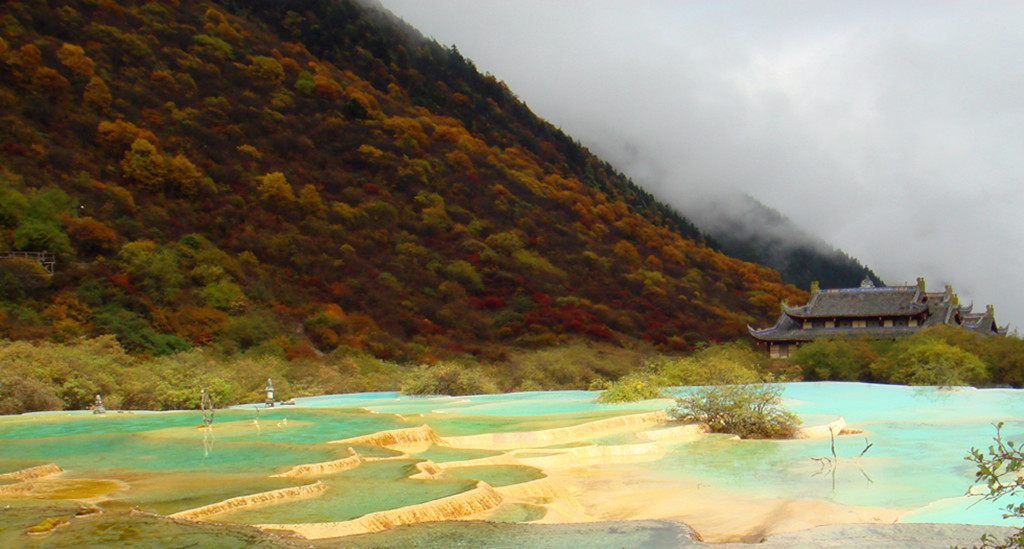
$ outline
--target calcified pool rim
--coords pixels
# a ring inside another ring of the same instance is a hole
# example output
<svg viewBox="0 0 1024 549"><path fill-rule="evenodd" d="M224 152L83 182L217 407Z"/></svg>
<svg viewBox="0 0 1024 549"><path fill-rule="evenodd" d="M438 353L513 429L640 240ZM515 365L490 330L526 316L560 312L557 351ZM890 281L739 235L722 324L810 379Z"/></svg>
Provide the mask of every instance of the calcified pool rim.
<svg viewBox="0 0 1024 549"><path fill-rule="evenodd" d="M1008 421L1007 435L1020 434L1023 411L1021 391L964 389L944 390L858 384L808 383L784 385L786 401L792 409L822 427L842 415L853 428L865 431L856 437L841 437L835 442L840 470L830 475L817 475L811 458L825 455L826 447L812 441L731 441L719 435L702 436L684 429L628 429L619 433L600 432L575 441L535 440L521 448L493 448L484 458L450 459L449 471L458 465L477 468L483 464L526 465L545 471L587 467L625 473L627 467L668 483L694 477L743 497L772 495L772 489L753 489L750 485L792 484L793 479L816 484L819 489L773 495L785 498L814 498L841 505L876 504L878 488L907 458L898 441L903 437L922 454L932 454L938 440L948 448L934 459L944 462L961 462L969 446L986 446L994 432L989 423ZM373 426L436 426L435 437L493 442L513 438L517 427L542 425L554 430L614 416L642 414L644 410L663 410L673 403L667 399L617 406L597 405L594 392L570 391L432 398L410 398L391 393L334 395L297 400L297 406L263 411L263 442L289 445L288 439L299 434L303 413L340 415L346 422L364 422L349 432L364 431ZM955 490L921 496L912 495L913 482L897 482L892 491L902 493L883 503L888 507L908 510L900 520L938 522L1002 523L989 505L967 506L974 502L961 497L973 478L968 463L958 463L953 474L921 475L934 464L918 458L901 476L934 483L936 478ZM265 495L275 493L317 498L322 489L302 489L315 484L322 472L296 477L296 484L235 496L278 502L287 498ZM452 446L438 447L436 439L414 441L424 446L401 458L418 463L416 475L430 473L431 463L443 473L445 460L427 460L418 456L460 450ZM5 428L32 419L73 418L73 437L89 437L87 426L98 424L83 415L39 414L34 417L0 420L0 438L12 438ZM214 426L221 441L249 442L244 435L232 434L230 427L243 430L254 404L223 413L228 421ZM331 460L297 460L292 457L270 467L269 478L298 465L338 464L353 456L344 443L320 455L332 454ZM173 430L194 429L194 419L180 419L172 414L137 414L150 428L170 422L173 426L150 429L173 439ZM486 485L511 505L531 505L534 510L536 501L558 500L555 496L503 495L510 487ZM327 427L307 426L302 451L325 446ZM567 499L544 513L551 520L572 520L573 506ZM271 432L277 415L288 415L296 429ZM508 514L535 520L538 513L517 508ZM363 444L358 450L368 458L396 456L387 452L375 455ZM480 484L451 496L488 491ZM862 458L855 457L868 443L872 449ZM948 451L954 438L964 439L955 450ZM463 515L472 518L487 518L479 513ZM368 412L345 411L354 407ZM556 484L550 480L533 485ZM853 486L859 482L871 489Z"/></svg>

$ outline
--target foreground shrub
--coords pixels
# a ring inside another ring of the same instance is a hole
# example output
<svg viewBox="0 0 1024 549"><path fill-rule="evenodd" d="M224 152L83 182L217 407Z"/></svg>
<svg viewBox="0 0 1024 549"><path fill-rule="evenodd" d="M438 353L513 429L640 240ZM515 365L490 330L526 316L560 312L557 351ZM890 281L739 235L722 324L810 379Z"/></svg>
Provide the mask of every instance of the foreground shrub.
<svg viewBox="0 0 1024 549"><path fill-rule="evenodd" d="M494 381L479 371L467 368L451 362L441 362L431 366L424 365L410 372L401 386L401 392L410 395L447 395L451 396L492 393L498 392L497 385Z"/></svg>
<svg viewBox="0 0 1024 549"><path fill-rule="evenodd" d="M695 388L686 395L676 399L676 406L669 411L670 416L685 422L698 422L707 424L712 432L736 434L742 438L787 438L792 436L799 422L797 416L781 407L782 386L765 384L746 384L742 385L714 385Z"/></svg>
<svg viewBox="0 0 1024 549"><path fill-rule="evenodd" d="M975 483L987 486L988 493L983 495L983 499L995 501L1006 496L1012 497L1019 496L1024 489L1024 450L1020 444L1006 439L1002 433L1003 422L1001 422L996 425L996 433L993 444L988 447L987 453L977 448L973 448L965 459L976 464ZM1001 541L988 533L981 537L982 544L974 547L981 549L1007 549L1024 547L1024 526ZM1004 518L1024 519L1024 502L1006 504Z"/></svg>

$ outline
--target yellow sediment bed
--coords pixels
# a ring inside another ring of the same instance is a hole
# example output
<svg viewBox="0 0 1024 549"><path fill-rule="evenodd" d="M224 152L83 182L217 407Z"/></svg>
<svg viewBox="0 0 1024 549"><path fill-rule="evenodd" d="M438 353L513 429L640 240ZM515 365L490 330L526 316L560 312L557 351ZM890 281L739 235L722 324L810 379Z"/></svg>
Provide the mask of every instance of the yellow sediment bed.
<svg viewBox="0 0 1024 549"><path fill-rule="evenodd" d="M431 479L444 475L444 471L458 468L499 465L525 465L548 471L577 471L576 467L600 464L634 463L660 459L666 451L661 442L694 439L707 431L706 425L692 424L637 431L638 443L618 445L588 445L562 448L549 448L556 445L582 441L606 434L668 423L670 419L663 410L608 418L566 427L532 431L441 437L428 425L384 431L330 442L334 444L362 444L394 449L423 445L508 451L497 456L438 463L428 460L416 463L417 472L410 478ZM497 488L480 481L473 490L432 501L368 514L349 521L303 524L262 524L260 528L291 531L310 539L336 537L381 531L399 525L430 521L476 519L485 518L505 503L524 503L544 506L549 512L541 522L583 522L594 520L563 481L549 477ZM321 482L309 485L244 496L172 515L176 518L199 520L243 506L274 503L318 494L327 489ZM391 457L366 458L349 447L352 456L325 462L297 465L274 477L304 477L325 475L359 466L363 462L410 458L407 454ZM795 438L814 438L840 434L845 428L845 421L840 417L824 424L801 428Z"/></svg>
<svg viewBox="0 0 1024 549"><path fill-rule="evenodd" d="M469 491L432 501L391 510L371 513L350 521L304 524L263 524L256 527L267 529L292 531L308 539L319 539L377 532L401 525L423 522L461 519L495 509L502 503L503 497L492 487L484 482L479 482L476 488Z"/></svg>
<svg viewBox="0 0 1024 549"><path fill-rule="evenodd" d="M648 442L612 446L592 445L553 449L546 446L575 442L610 433L667 423L670 419L663 410L608 418L572 426L545 430L446 437L439 436L427 425L379 432L330 442L334 444L359 444L395 448L432 444L444 447L513 450L500 455L475 459L436 463L427 459L416 464L418 472L411 477L433 479L450 469L496 465L526 465L542 469L572 467L583 464L649 461L660 458L666 450L657 440L679 437L696 429L692 426L644 432L653 433ZM260 528L292 531L310 539L328 538L381 531L398 525L429 521L484 518L504 503L526 503L542 505L549 510L548 522L556 520L577 522L591 520L569 489L556 480L545 478L497 488L480 481L474 489L455 495L419 504L373 513L348 521L305 524L262 524ZM319 483L241 497L176 514L171 517L198 520L244 505L283 501L327 489ZM337 460L295 466L275 477L296 477L324 475L358 466L363 462L393 459L408 459L408 455L384 458L367 458L350 449L353 455Z"/></svg>
<svg viewBox="0 0 1024 549"><path fill-rule="evenodd" d="M9 480L23 481L36 479L56 475L64 472L60 467L52 463L46 464L27 468L7 473L0 474L0 481Z"/></svg>
<svg viewBox="0 0 1024 549"><path fill-rule="evenodd" d="M331 461L297 465L284 472L271 475L272 478L288 478L325 475L353 468L364 462L386 461L391 460L409 459L408 454L401 454L396 456L384 457L368 457L358 454L351 446L349 450L352 455L348 457Z"/></svg>
<svg viewBox="0 0 1024 549"><path fill-rule="evenodd" d="M798 428L792 438L799 439L826 438L832 436L838 436L842 434L850 434L860 431L854 430L847 431L845 419L841 416L826 423Z"/></svg>
<svg viewBox="0 0 1024 549"><path fill-rule="evenodd" d="M709 428L706 424L700 423L693 423L653 430L642 431L637 433L637 437L643 440L654 441L660 441L671 440L675 441L695 439L708 432Z"/></svg>
<svg viewBox="0 0 1024 549"><path fill-rule="evenodd" d="M596 420L578 425L544 430L498 433L486 433L475 435L440 437L427 425L410 428L384 431L330 442L334 444L362 444L380 446L388 448L427 442L442 446L456 448L474 448L495 450L533 448L577 441L585 438L618 430L665 423L671 420L663 410Z"/></svg>
<svg viewBox="0 0 1024 549"><path fill-rule="evenodd" d="M507 498L526 500L540 498L548 498L562 500L575 510L582 511L582 507L565 486L561 483L548 478L542 478L522 483L495 488L498 493Z"/></svg>
<svg viewBox="0 0 1024 549"><path fill-rule="evenodd" d="M515 458L512 453L506 453L495 456L492 456L468 460L445 462L438 463L428 460L416 463L415 466L419 472L409 477L416 479L431 479L435 478L446 470L458 468L498 465L522 465L522 462Z"/></svg>
<svg viewBox="0 0 1024 549"><path fill-rule="evenodd" d="M22 496L33 493L39 488L33 481L50 477L63 473L63 470L55 464L51 463L46 464L27 468L7 473L0 474L0 481L7 481L12 480L16 482L10 484L0 485L0 496Z"/></svg>
<svg viewBox="0 0 1024 549"><path fill-rule="evenodd" d="M659 460L665 453L665 447L658 442L636 444L614 445L605 446L597 445L570 448L553 452L548 455L527 457L523 455L528 452L516 453L518 459L522 464L542 469L570 467L588 463L597 464L626 463L635 463Z"/></svg>
<svg viewBox="0 0 1024 549"><path fill-rule="evenodd" d="M417 427L383 431L370 434L329 442L333 444L361 444L385 447L402 446L426 442L437 444L442 444L440 437L427 425L422 425Z"/></svg>
<svg viewBox="0 0 1024 549"><path fill-rule="evenodd" d="M280 503L286 500L293 500L298 498L315 496L326 490L326 486L319 480L312 484L269 491L232 498L216 503L168 515L172 518L188 520L202 520L206 518L242 507Z"/></svg>
<svg viewBox="0 0 1024 549"><path fill-rule="evenodd" d="M441 438L443 445L456 448L514 449L533 448L578 441L593 436L618 430L648 425L664 424L671 419L663 410L645 413L620 416L588 422L579 425L545 430L501 433L487 433L475 435L448 437Z"/></svg>

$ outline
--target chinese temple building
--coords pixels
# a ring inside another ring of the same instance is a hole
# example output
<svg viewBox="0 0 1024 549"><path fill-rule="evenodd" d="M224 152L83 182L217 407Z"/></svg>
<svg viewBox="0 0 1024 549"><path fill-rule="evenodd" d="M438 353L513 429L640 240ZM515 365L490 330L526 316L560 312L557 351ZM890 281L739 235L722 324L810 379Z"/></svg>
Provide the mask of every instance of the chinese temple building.
<svg viewBox="0 0 1024 549"><path fill-rule="evenodd" d="M791 307L783 302L781 315L774 327L758 330L748 326L751 336L774 358L788 358L801 344L819 339L851 338L894 339L911 335L927 327L943 324L959 326L966 330L984 334L1005 335L1007 329L996 326L993 306L989 304L984 312L972 313L973 306L961 306L957 296L948 284L943 292L926 292L924 278L919 278L916 286L876 287L867 277L859 288L820 290L817 283L812 283L810 301L802 307Z"/></svg>

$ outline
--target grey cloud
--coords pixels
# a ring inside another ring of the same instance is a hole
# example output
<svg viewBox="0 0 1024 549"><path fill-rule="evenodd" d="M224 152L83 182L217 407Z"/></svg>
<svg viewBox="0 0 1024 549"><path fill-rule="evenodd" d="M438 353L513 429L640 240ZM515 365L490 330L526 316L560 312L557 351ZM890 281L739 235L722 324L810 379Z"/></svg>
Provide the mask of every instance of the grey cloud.
<svg viewBox="0 0 1024 549"><path fill-rule="evenodd" d="M455 45L482 70L495 74L539 115L559 126L660 197L686 211L697 197L726 189L750 195L793 219L798 225L858 258L892 284L925 276L933 287L952 282L966 300L996 304L1000 322L1024 322L1024 293L1014 290L1023 261L1024 198L1019 191L1024 166L1024 65L1018 58L1024 47L1024 2L742 2L479 0L383 0L386 7L439 42Z"/></svg>

